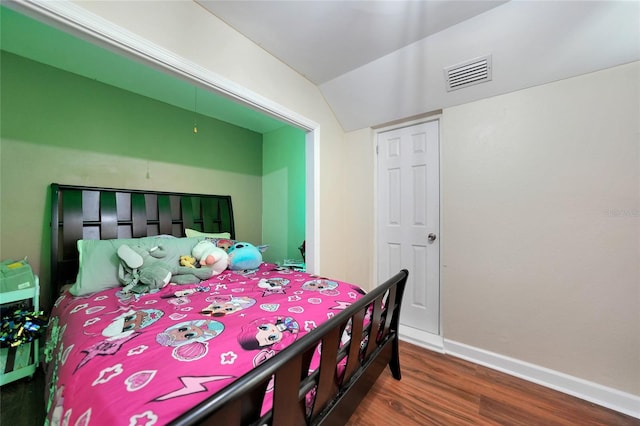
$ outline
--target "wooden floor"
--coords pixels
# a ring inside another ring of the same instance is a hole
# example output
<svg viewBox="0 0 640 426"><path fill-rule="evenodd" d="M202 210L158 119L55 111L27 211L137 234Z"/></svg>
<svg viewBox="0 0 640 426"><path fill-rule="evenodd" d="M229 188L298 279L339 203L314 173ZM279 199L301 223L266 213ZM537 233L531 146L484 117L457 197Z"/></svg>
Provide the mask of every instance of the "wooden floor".
<svg viewBox="0 0 640 426"><path fill-rule="evenodd" d="M400 345L402 376L402 381L395 381L387 369L350 419L348 426L373 426L392 425L397 426L422 425L581 425L640 425L640 420L502 373L451 356L443 355L401 341Z"/></svg>
<svg viewBox="0 0 640 426"><path fill-rule="evenodd" d="M640 426L640 420L595 405L587 402L454 357L442 355L401 341L402 381L395 381L387 369L383 372L376 385L368 394L350 420L348 426L475 425L550 425L605 425L609 426L628 425ZM1 387L0 425L23 426L42 425L44 420L44 381L42 372L38 371L34 379L15 382Z"/></svg>
<svg viewBox="0 0 640 426"><path fill-rule="evenodd" d="M45 419L44 389L45 383L44 374L41 369L37 369L36 373L33 378L25 378L3 385L0 389L0 426L43 426Z"/></svg>

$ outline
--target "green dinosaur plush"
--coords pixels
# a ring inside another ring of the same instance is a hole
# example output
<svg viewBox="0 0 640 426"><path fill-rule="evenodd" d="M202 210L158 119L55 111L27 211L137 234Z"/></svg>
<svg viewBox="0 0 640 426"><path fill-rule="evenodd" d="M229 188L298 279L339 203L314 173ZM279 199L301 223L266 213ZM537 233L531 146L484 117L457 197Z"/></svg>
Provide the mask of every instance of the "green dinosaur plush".
<svg viewBox="0 0 640 426"><path fill-rule="evenodd" d="M197 283L212 276L211 268L200 268L196 269L177 265L171 265L161 260L168 255L163 245L159 245L148 250L139 246L131 246L124 244L118 248L117 253L120 263L118 273L119 280L124 285L122 293L143 293L162 288L170 282L178 284L186 284Z"/></svg>

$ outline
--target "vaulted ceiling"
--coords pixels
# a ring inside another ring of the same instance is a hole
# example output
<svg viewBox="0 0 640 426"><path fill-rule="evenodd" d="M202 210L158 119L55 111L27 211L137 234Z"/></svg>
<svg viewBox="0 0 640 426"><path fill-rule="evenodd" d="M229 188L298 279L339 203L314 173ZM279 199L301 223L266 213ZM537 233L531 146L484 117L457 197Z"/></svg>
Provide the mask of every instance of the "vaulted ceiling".
<svg viewBox="0 0 640 426"><path fill-rule="evenodd" d="M547 1L529 0L491 1L485 0L369 1L243 1L196 0L199 4L318 85L345 130L355 130L591 72L640 59L640 1ZM445 68L490 55L492 77L490 81L453 91L446 91Z"/></svg>
<svg viewBox="0 0 640 426"><path fill-rule="evenodd" d="M317 85L346 131L367 127L614 66L640 60L640 1L489 1L485 0L405 1L227 1L195 0L202 8L202 13L212 13ZM193 89L186 83L73 37L21 16L2 7L2 49L84 75L98 76L107 83L188 109L194 109ZM230 101L209 93L198 93L198 113L212 115L225 111L226 116L219 118L262 133L282 125L278 121L230 104ZM444 68L483 56L491 56L491 81L452 91L446 91ZM128 75L126 79L117 77L119 67ZM60 42L64 42L65 55L60 54ZM40 36L27 38L29 31Z"/></svg>
<svg viewBox="0 0 640 426"><path fill-rule="evenodd" d="M199 4L316 84L320 85L393 52L473 17L506 2L508 0L480 0L380 1L243 1L195 0Z"/></svg>

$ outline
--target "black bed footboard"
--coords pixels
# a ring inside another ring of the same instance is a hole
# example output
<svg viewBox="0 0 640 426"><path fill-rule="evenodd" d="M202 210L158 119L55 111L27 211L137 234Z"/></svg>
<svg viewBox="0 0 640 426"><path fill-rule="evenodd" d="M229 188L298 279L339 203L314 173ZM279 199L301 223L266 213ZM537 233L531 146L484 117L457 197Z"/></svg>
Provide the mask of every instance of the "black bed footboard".
<svg viewBox="0 0 640 426"><path fill-rule="evenodd" d="M400 368L398 350L398 325L402 298L409 271L402 270L362 298L285 349L274 357L173 421L172 425L214 424L219 425L299 425L344 424L385 367L389 365L395 378L400 380ZM272 377L274 377L274 391L270 394L273 399L273 409L261 417L261 411L265 392ZM309 374L309 366L319 343L321 347L320 367ZM341 337L348 326L351 330L351 340L345 344L341 344Z"/></svg>

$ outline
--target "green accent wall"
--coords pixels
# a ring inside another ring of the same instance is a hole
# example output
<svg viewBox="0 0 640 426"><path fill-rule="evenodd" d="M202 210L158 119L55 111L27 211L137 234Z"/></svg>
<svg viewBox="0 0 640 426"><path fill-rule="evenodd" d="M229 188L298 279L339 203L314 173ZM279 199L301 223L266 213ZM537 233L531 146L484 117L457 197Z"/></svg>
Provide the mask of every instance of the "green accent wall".
<svg viewBox="0 0 640 426"><path fill-rule="evenodd" d="M13 54L2 50L0 59L1 123L2 194L0 208L1 256L20 258L27 254L34 264L44 258L42 274L46 275L48 252L48 214L46 188L50 182L226 194L233 195L238 238L258 244L269 244L270 248L264 254L265 261L280 262L285 258L301 259L298 247L305 238L305 132L288 126L262 134L233 125ZM41 230L25 241L19 231L35 222ZM47 161L47 155L56 155L56 161ZM151 176L143 169L151 164ZM38 167L38 173L33 173L28 167ZM27 215L16 211L29 208ZM194 122L198 128L198 134L193 133ZM171 185L166 184L167 179L173 179Z"/></svg>
<svg viewBox="0 0 640 426"><path fill-rule="evenodd" d="M197 100L194 85L189 81L181 79L141 62L122 55L45 24L4 6L0 4L0 42L2 50L26 58L115 87L169 104L192 112L196 106L199 113L260 133L274 130L283 126L282 122L209 91L198 89Z"/></svg>
<svg viewBox="0 0 640 426"><path fill-rule="evenodd" d="M0 103L0 257L18 259L27 257L42 281L41 300L44 307L50 307L53 296L49 292L49 223L48 186L53 182L81 185L220 194L233 196L237 237L249 241L260 241L262 233L262 134L258 133L189 111L20 57L3 51L1 57L0 87L2 92ZM194 118L197 122L198 134L193 133Z"/></svg>
<svg viewBox="0 0 640 426"><path fill-rule="evenodd" d="M4 7L0 7L1 28L0 87L0 258L28 258L41 280L42 305L47 307L54 297L48 293L49 245L49 183L54 182L68 184L224 194L233 196L237 239L271 245L265 256L265 261L281 261L285 258L300 258L298 247L305 237L305 136L303 132L223 98L168 75L32 20ZM192 131L195 123L198 129L197 135Z"/></svg>
<svg viewBox="0 0 640 426"><path fill-rule="evenodd" d="M161 161L260 176L262 172L262 135L258 133L117 88L2 51L1 98L2 124L0 133L3 138L96 152L107 153L156 161ZM198 134L193 133L194 122L198 124ZM199 184L199 190L212 190Z"/></svg>
<svg viewBox="0 0 640 426"><path fill-rule="evenodd" d="M263 256L265 260L273 262L281 262L285 259L301 259L301 255L298 249L305 237L305 135L304 131L289 127L264 134L263 145L263 217L262 226L264 243L271 245Z"/></svg>

